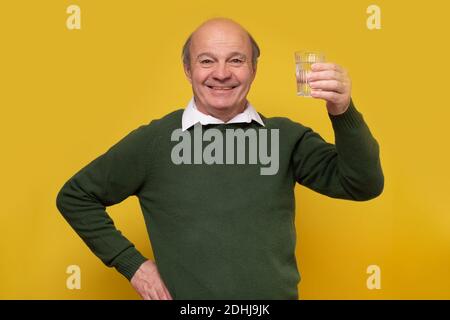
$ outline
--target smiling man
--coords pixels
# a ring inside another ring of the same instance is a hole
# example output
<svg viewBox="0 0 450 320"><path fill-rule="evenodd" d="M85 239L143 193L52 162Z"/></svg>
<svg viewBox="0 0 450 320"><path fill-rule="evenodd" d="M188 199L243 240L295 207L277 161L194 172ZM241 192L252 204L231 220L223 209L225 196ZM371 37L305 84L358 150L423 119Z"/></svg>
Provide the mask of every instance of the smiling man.
<svg viewBox="0 0 450 320"><path fill-rule="evenodd" d="M246 98L255 78L260 50L252 36L242 26L229 19L217 18L206 21L191 34L182 48L184 71L192 86L193 96L187 106L136 129L83 168L66 182L57 196L57 208L92 251L108 266L114 267L128 279L143 299L298 299L297 285L300 279L295 256L295 206L294 189L296 182L328 197L359 201L371 200L381 194L384 184L377 143L351 98L351 81L345 69L334 63L316 63L309 78L313 97L325 100L327 112L335 134L335 144L328 143L310 128L283 117L268 118L257 112ZM105 209L133 195L138 197L154 252L154 261L145 258L115 226ZM270 159L276 164L269 174L261 174L260 165L268 164Z"/></svg>

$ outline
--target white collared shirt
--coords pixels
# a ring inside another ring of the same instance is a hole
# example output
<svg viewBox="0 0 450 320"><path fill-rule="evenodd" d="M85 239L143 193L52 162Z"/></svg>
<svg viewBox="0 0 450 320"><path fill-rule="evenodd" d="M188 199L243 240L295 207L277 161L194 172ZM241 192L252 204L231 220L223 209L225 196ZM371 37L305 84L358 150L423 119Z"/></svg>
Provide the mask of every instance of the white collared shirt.
<svg viewBox="0 0 450 320"><path fill-rule="evenodd" d="M197 109L194 98L193 96L185 109L182 116L182 132L199 122L203 125L212 124L221 124L225 123L225 122L212 116L204 114ZM254 120L263 126L265 126L261 118L252 105L248 101L247 106L243 112L238 114L227 122L225 124L234 123L249 123Z"/></svg>

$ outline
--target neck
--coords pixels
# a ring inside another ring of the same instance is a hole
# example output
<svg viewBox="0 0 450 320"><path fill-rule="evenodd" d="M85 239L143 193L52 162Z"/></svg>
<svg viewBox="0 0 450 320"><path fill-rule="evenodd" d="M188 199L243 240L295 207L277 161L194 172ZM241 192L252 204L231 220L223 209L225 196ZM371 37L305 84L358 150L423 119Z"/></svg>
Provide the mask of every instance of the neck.
<svg viewBox="0 0 450 320"><path fill-rule="evenodd" d="M223 121L223 122L227 122L233 118L238 114L243 112L246 109L248 102L246 99L245 102L237 108L234 108L230 110L227 109L223 110L208 110L195 102L196 107L198 111L202 112L204 114L212 116ZM195 97L194 100L195 101Z"/></svg>

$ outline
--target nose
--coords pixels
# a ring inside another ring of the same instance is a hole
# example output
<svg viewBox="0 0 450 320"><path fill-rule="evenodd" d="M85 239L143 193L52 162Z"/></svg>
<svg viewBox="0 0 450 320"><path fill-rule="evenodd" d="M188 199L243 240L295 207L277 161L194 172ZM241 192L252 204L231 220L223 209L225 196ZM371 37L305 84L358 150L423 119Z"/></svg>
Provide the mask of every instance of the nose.
<svg viewBox="0 0 450 320"><path fill-rule="evenodd" d="M215 80L222 81L226 80L232 76L232 74L230 70L229 71L229 66L226 65L226 63L218 63L215 68L213 72L212 76Z"/></svg>

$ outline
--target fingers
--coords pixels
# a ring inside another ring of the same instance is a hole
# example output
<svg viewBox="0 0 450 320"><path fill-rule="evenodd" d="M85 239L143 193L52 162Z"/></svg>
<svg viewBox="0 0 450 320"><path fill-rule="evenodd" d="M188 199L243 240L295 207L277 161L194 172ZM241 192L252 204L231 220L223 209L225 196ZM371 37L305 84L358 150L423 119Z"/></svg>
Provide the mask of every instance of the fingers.
<svg viewBox="0 0 450 320"><path fill-rule="evenodd" d="M314 71L310 73L307 75L307 79L309 83L316 81L325 80L335 80L342 81L344 77L342 73L334 70L326 70L324 71Z"/></svg>
<svg viewBox="0 0 450 320"><path fill-rule="evenodd" d="M342 67L340 65L333 63L330 62L326 63L313 63L311 67L312 71L322 71L329 70L338 72L342 73L344 71Z"/></svg>
<svg viewBox="0 0 450 320"><path fill-rule="evenodd" d="M143 290L139 290L138 292L144 301L145 300L153 300L153 295L150 288L149 290L149 288L146 285Z"/></svg>
<svg viewBox="0 0 450 320"><path fill-rule="evenodd" d="M144 300L162 300L160 295L157 290L153 289L147 289L141 295Z"/></svg>
<svg viewBox="0 0 450 320"><path fill-rule="evenodd" d="M311 71L307 76L308 83L311 88L311 97L326 100L326 105L329 113L335 115L342 114L349 106L351 94L351 80L346 70L340 66L334 63L314 63L311 67Z"/></svg>
<svg viewBox="0 0 450 320"><path fill-rule="evenodd" d="M148 260L142 264L133 276L131 280L131 284L141 297L142 299L147 300L173 300L161 277L154 262Z"/></svg>
<svg viewBox="0 0 450 320"><path fill-rule="evenodd" d="M145 300L173 300L169 292L162 282L161 284L150 287L146 287L141 295L141 297Z"/></svg>
<svg viewBox="0 0 450 320"><path fill-rule="evenodd" d="M350 89L350 79L346 70L340 66L336 64L332 63L314 63L311 68L312 72L308 74L307 78L310 86L312 90L320 91L324 91L331 92L330 94L325 94L315 95L318 97L325 99L325 97L334 97L333 92L340 94L347 95ZM325 100L332 102L331 100L327 99Z"/></svg>
<svg viewBox="0 0 450 320"><path fill-rule="evenodd" d="M345 81L348 77L347 71L339 65L332 63L314 63L311 67L312 72L308 74L308 82L311 82L321 80L330 80Z"/></svg>
<svg viewBox="0 0 450 320"><path fill-rule="evenodd" d="M164 286L159 290L158 291L158 295L160 300L173 300L168 290Z"/></svg>
<svg viewBox="0 0 450 320"><path fill-rule="evenodd" d="M345 97L342 95L338 93L330 91L322 91L312 90L311 92L311 96L315 98L318 98L323 99L332 103L336 105L340 104L345 103L344 101Z"/></svg>
<svg viewBox="0 0 450 320"><path fill-rule="evenodd" d="M154 300L164 300L163 295L161 288L158 288L153 290L153 294Z"/></svg>
<svg viewBox="0 0 450 320"><path fill-rule="evenodd" d="M339 93L345 93L346 88L342 82L335 80L322 80L320 81L316 81L312 82L309 84L312 90L313 89L318 90L333 91Z"/></svg>
<svg viewBox="0 0 450 320"><path fill-rule="evenodd" d="M167 288L163 282L162 283L162 279L158 287L158 296L159 296L161 300L173 300Z"/></svg>
<svg viewBox="0 0 450 320"><path fill-rule="evenodd" d="M163 288L165 295L165 299L168 300L173 300L173 299L170 294L170 293L166 287L164 285Z"/></svg>

